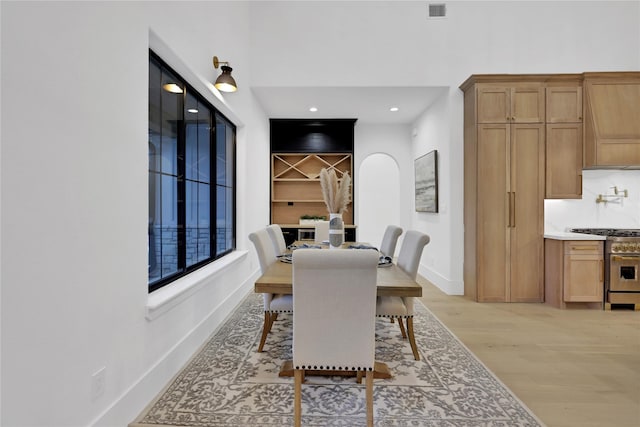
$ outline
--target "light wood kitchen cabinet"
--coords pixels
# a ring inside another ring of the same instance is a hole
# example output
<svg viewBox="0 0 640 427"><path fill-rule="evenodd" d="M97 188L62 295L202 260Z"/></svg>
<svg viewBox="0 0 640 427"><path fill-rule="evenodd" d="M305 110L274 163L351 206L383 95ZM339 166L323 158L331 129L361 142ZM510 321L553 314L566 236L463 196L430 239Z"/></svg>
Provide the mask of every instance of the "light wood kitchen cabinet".
<svg viewBox="0 0 640 427"><path fill-rule="evenodd" d="M582 123L583 108L582 97L582 86L550 86L546 88L546 123Z"/></svg>
<svg viewBox="0 0 640 427"><path fill-rule="evenodd" d="M582 197L582 166L583 162L582 155L582 123L547 123L546 128L546 199L578 199Z"/></svg>
<svg viewBox="0 0 640 427"><path fill-rule="evenodd" d="M610 73L584 73L585 112L584 117L584 168L633 167L640 168L640 72L612 72Z"/></svg>
<svg viewBox="0 0 640 427"><path fill-rule="evenodd" d="M545 198L550 199L577 199L582 197L583 138L582 126L582 86L576 82L573 86L550 86L546 88L546 191Z"/></svg>
<svg viewBox="0 0 640 427"><path fill-rule="evenodd" d="M542 195L544 166L543 151L544 132L542 124L480 125L478 129L477 223L482 225L478 228L478 278L482 280L478 283L477 296L478 301L496 301L531 302L542 301L542 238L543 224Z"/></svg>
<svg viewBox="0 0 640 427"><path fill-rule="evenodd" d="M477 114L477 122L481 124L484 123L539 123L544 122L544 88L537 84L531 85L514 87L492 86L479 87L477 90L477 101L478 105Z"/></svg>
<svg viewBox="0 0 640 427"><path fill-rule="evenodd" d="M545 302L556 307L565 308L570 305L586 305L596 308L602 307L604 292L604 272L603 241L568 241L549 239L545 239Z"/></svg>
<svg viewBox="0 0 640 427"><path fill-rule="evenodd" d="M536 114L528 114L521 124L517 119L503 123L482 123L488 119L482 110L493 103L486 102L487 93L495 94L496 82L492 81L488 84L474 82L473 77L460 87L465 92L464 179L464 196L465 244L464 277L465 295L482 302L541 302L543 297L543 224L544 174L544 95L536 89L535 109L525 109ZM513 89L519 86L518 82L509 82ZM489 115L497 119L499 115L496 110ZM507 89L505 96L509 97L515 92ZM535 83L526 82L527 87L535 87ZM500 96L492 95L496 103Z"/></svg>

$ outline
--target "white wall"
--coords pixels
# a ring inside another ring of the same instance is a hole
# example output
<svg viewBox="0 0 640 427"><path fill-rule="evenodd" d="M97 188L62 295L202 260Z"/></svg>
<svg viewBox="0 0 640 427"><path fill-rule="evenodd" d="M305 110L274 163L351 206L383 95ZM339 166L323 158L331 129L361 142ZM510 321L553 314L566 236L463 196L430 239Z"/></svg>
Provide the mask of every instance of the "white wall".
<svg viewBox="0 0 640 427"><path fill-rule="evenodd" d="M292 2L264 1L252 6L251 13L255 17L251 35L251 59L256 71L252 81L257 86L457 86L473 73L555 73L638 69L640 65L638 26L638 2L618 1L543 1L448 1L446 19L427 19L427 2L407 1L382 1L322 2L318 1Z"/></svg>
<svg viewBox="0 0 640 427"><path fill-rule="evenodd" d="M217 106L244 125L238 134L238 249L248 250L247 232L268 222L268 184L249 192L259 182L268 182L268 121L255 105L249 88L250 72L248 49L249 20L248 5L219 2L151 2L2 2L2 191L2 426L37 426L126 425L154 397L242 297L250 290L259 267L252 251L217 275L203 278L196 291L152 321L145 318L147 299L147 99L149 32L154 31L174 53L168 59L172 66L181 60L195 76L212 82L216 75L210 61L214 54L232 63L241 91L225 97L229 104L213 99ZM91 374L105 366L105 394L91 400Z"/></svg>
<svg viewBox="0 0 640 427"><path fill-rule="evenodd" d="M416 122L413 129L412 157L415 159L433 150L437 150L438 168L438 213L412 212L412 227L428 234L431 239L423 252L419 273L449 294L463 294L464 290L461 274L461 255L460 246L453 237L458 230L462 215L460 208L450 208L459 204L458 195L461 190L459 176L462 171L462 160L456 151L456 145L451 144L449 119L450 115L450 91L444 90L441 96L434 103Z"/></svg>

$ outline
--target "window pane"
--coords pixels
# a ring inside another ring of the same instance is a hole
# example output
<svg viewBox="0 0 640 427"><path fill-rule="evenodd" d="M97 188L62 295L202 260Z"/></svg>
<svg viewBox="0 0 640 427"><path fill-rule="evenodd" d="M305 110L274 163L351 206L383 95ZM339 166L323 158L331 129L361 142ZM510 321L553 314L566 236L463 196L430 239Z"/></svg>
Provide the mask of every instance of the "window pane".
<svg viewBox="0 0 640 427"><path fill-rule="evenodd" d="M187 267L211 257L210 227L210 185L191 181L186 181L186 243L187 247L186 262Z"/></svg>
<svg viewBox="0 0 640 427"><path fill-rule="evenodd" d="M211 112L207 107L198 102L190 95L188 95L185 113L186 131L185 139L186 149L186 178L203 182L209 182L210 170L210 154Z"/></svg>
<svg viewBox="0 0 640 427"><path fill-rule="evenodd" d="M161 153L160 149L161 139L162 116L161 93L161 71L158 65L154 62L150 61L149 66L149 126L148 130L149 158L149 171L159 171L160 167Z"/></svg>
<svg viewBox="0 0 640 427"><path fill-rule="evenodd" d="M201 104L198 115L198 151L200 160L198 163L198 181L209 183L211 182L210 174L211 158L211 141L212 111Z"/></svg>
<svg viewBox="0 0 640 427"><path fill-rule="evenodd" d="M162 160L161 169L163 173L177 175L177 151L178 131L182 120L183 112L183 99L184 85L172 74L163 69L162 78L162 89L161 93L162 113L162 137L161 142L162 146L161 150Z"/></svg>
<svg viewBox="0 0 640 427"><path fill-rule="evenodd" d="M150 198L149 209L149 283L153 282L176 273L178 269L177 257L178 248L176 212L177 198L177 178L151 172L149 181L150 195L155 194L155 201Z"/></svg>
<svg viewBox="0 0 640 427"><path fill-rule="evenodd" d="M192 181L186 181L186 202L185 206L186 210L186 266L189 267L197 262L197 254L198 212L197 206L198 202L198 184Z"/></svg>
<svg viewBox="0 0 640 427"><path fill-rule="evenodd" d="M160 195L161 187L161 174L149 172L149 213L148 236L148 265L149 283L154 282L161 278L161 256L162 252L161 241L161 211L159 208L160 202L160 198L155 196Z"/></svg>
<svg viewBox="0 0 640 427"><path fill-rule="evenodd" d="M233 202L234 192L232 188L227 188L226 195L226 216L225 239L225 250L228 251L233 249L233 241L234 219L233 215L234 213L234 204Z"/></svg>
<svg viewBox="0 0 640 427"><path fill-rule="evenodd" d="M203 183L199 183L198 186L198 231L197 235L198 243L198 262L205 260L211 256L211 223L210 219L211 201L211 185Z"/></svg>
<svg viewBox="0 0 640 427"><path fill-rule="evenodd" d="M177 212L177 178L171 176L163 175L161 179L162 184L161 205L160 237L161 243L161 267L162 265L161 277L166 277L175 273L178 271L178 235Z"/></svg>
<svg viewBox="0 0 640 427"><path fill-rule="evenodd" d="M216 119L216 183L219 185L225 185L227 180L226 171L227 154L226 137L227 130L225 121L218 117Z"/></svg>
<svg viewBox="0 0 640 427"><path fill-rule="evenodd" d="M221 186L217 186L217 218L216 241L216 254L218 255L232 249L233 225L233 217L232 192L231 190Z"/></svg>
<svg viewBox="0 0 640 427"><path fill-rule="evenodd" d="M234 168L234 159L233 154L235 150L235 130L230 123L227 122L226 127L225 144L227 160L225 164L226 168L225 172L226 176L226 186L230 188L233 186Z"/></svg>
<svg viewBox="0 0 640 427"><path fill-rule="evenodd" d="M198 119L198 104L196 98L187 92L185 110L184 114L185 118L185 125L186 129L185 134L185 173L186 179L195 180L197 179L198 171Z"/></svg>

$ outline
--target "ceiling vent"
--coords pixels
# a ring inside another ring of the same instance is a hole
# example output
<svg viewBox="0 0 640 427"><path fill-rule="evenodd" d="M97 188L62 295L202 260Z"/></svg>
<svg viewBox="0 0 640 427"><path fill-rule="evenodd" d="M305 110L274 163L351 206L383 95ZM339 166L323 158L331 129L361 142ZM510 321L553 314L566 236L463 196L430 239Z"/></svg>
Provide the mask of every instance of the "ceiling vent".
<svg viewBox="0 0 640 427"><path fill-rule="evenodd" d="M431 18L442 18L446 17L446 4L442 3L438 4L429 4L428 7L428 17Z"/></svg>

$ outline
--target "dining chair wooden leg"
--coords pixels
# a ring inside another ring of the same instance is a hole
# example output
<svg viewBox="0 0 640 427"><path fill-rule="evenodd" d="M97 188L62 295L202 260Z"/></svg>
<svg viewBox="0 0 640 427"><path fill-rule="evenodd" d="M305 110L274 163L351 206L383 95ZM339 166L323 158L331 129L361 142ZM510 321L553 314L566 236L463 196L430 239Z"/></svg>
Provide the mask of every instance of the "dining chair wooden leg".
<svg viewBox="0 0 640 427"><path fill-rule="evenodd" d="M262 334L258 349L257 352L262 352L266 339L271 327L272 322L271 319L271 313L265 310L265 314Z"/></svg>
<svg viewBox="0 0 640 427"><path fill-rule="evenodd" d="M363 371L357 371L356 374L356 381L359 385L360 384L362 383Z"/></svg>
<svg viewBox="0 0 640 427"><path fill-rule="evenodd" d="M270 318L270 320L268 332L270 333L274 322L277 320L278 314L279 313L271 313Z"/></svg>
<svg viewBox="0 0 640 427"><path fill-rule="evenodd" d="M413 318L408 316L407 320L407 324L408 336L414 357L416 361L420 360L420 358L415 340L413 325Z"/></svg>
<svg viewBox="0 0 640 427"><path fill-rule="evenodd" d="M374 410L373 399L373 387L374 371L366 371L366 397L367 419L367 427L373 427Z"/></svg>
<svg viewBox="0 0 640 427"><path fill-rule="evenodd" d="M303 378L304 370L295 369L294 372L294 423L295 427L301 427L301 389Z"/></svg>
<svg viewBox="0 0 640 427"><path fill-rule="evenodd" d="M402 335L403 339L407 339L407 335L404 324L404 319L400 317L396 320L398 320L398 324Z"/></svg>

